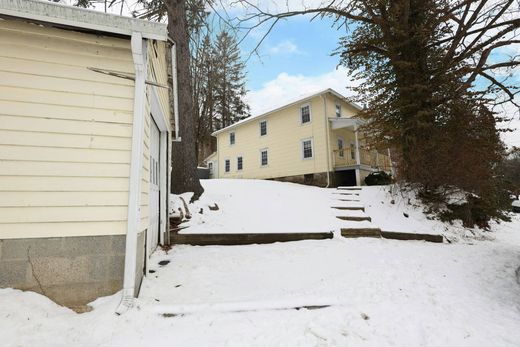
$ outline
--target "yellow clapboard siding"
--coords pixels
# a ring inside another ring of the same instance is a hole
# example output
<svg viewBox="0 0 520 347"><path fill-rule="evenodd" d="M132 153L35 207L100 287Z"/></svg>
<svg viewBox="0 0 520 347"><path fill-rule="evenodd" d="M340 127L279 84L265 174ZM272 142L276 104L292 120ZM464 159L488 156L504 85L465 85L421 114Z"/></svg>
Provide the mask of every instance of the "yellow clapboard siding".
<svg viewBox="0 0 520 347"><path fill-rule="evenodd" d="M128 192L129 186L129 178L85 177L46 177L24 176L2 176L0 179L0 192L12 191L13 192L56 192L61 191L68 192Z"/></svg>
<svg viewBox="0 0 520 347"><path fill-rule="evenodd" d="M95 72L83 67L67 65L31 60L19 57L15 58L3 57L0 56L0 70L2 71L23 73L26 74L70 79L71 80L96 82L98 85L117 86L123 86L133 88L134 84L133 80L124 79Z"/></svg>
<svg viewBox="0 0 520 347"><path fill-rule="evenodd" d="M37 24L24 22L25 21L0 21L0 28L12 31L18 31L26 33L31 33L38 37L38 35L42 35L59 37L91 44L95 44L110 47L122 47L120 48L130 47L129 39L124 38L119 38L90 33L83 33L79 31L64 30L59 28L43 27Z"/></svg>
<svg viewBox="0 0 520 347"><path fill-rule="evenodd" d="M12 116L8 116L2 115L0 110L0 129L6 130L25 131L35 132L54 133L76 134L85 135L93 135L119 137L131 138L132 134L132 126L128 124L106 123L87 121L65 120Z"/></svg>
<svg viewBox="0 0 520 347"><path fill-rule="evenodd" d="M48 176L81 177L129 177L130 169L130 164L125 164L103 163L104 164L90 163L47 162L15 161L8 161L2 160L0 163L0 176Z"/></svg>
<svg viewBox="0 0 520 347"><path fill-rule="evenodd" d="M97 57L81 55L73 51L65 52L67 53L50 50L46 50L34 48L18 44L4 45L6 44L0 44L0 56L10 58L22 58L28 60L81 67L94 67L102 69L106 69L126 72L129 73L134 73L134 64L130 61L124 61L116 59L105 58L101 56Z"/></svg>
<svg viewBox="0 0 520 347"><path fill-rule="evenodd" d="M0 100L0 114L13 116L34 117L73 120L98 121L96 122L131 124L133 117L132 111L115 111L103 109L86 108L71 106L49 105L16 101Z"/></svg>
<svg viewBox="0 0 520 347"><path fill-rule="evenodd" d="M128 192L2 192L0 195L0 207L35 207L80 206L126 206L128 202Z"/></svg>
<svg viewBox="0 0 520 347"><path fill-rule="evenodd" d="M77 222L100 221L125 221L127 218L127 206L105 206L101 207L93 206L86 206L77 207L17 207L13 208L9 207L0 207L0 224L9 223L29 223L52 222Z"/></svg>
<svg viewBox="0 0 520 347"><path fill-rule="evenodd" d="M120 110L129 111L133 110L133 101L129 99L117 98L95 95L89 95L73 93L67 93L36 89L1 86L2 81L0 79L0 100L28 102L42 104L87 107L114 110Z"/></svg>
<svg viewBox="0 0 520 347"><path fill-rule="evenodd" d="M49 147L19 146L4 145L0 144L0 160L16 160L39 161L79 162L106 163L120 163L129 164L131 159L131 151L111 150L89 149L61 148Z"/></svg>
<svg viewBox="0 0 520 347"><path fill-rule="evenodd" d="M43 133L35 132L14 131L0 130L0 144L27 146L57 147L78 148L110 149L121 150L129 150L131 147L131 139L129 138L118 137L96 136L88 135L66 134Z"/></svg>
<svg viewBox="0 0 520 347"><path fill-rule="evenodd" d="M126 47L108 47L95 43L81 42L74 40L69 37L59 37L46 34L41 34L29 33L17 30L11 30L0 27L0 45L10 46L13 45L24 45L28 47L32 50L51 50L62 53L68 53L72 51L79 54L89 57L102 57L111 59L115 59L123 61L132 61L130 44Z"/></svg>
<svg viewBox="0 0 520 347"><path fill-rule="evenodd" d="M0 239L29 238L36 238L77 236L117 235L122 235L126 234L127 221L98 221L96 222L71 222L49 223L30 223L0 224Z"/></svg>
<svg viewBox="0 0 520 347"><path fill-rule="evenodd" d="M133 100L134 94L134 90L133 86L127 86L93 82L82 80L77 80L60 77L53 77L13 72L0 71L0 81L1 85L9 87L32 88L36 89L89 95L95 95L127 99ZM92 74L98 74L94 72Z"/></svg>

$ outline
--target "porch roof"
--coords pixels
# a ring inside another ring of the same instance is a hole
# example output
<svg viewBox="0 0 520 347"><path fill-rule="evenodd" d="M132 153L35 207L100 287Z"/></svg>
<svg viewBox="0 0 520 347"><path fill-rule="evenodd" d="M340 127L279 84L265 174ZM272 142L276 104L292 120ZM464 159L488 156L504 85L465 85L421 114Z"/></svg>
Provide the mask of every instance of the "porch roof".
<svg viewBox="0 0 520 347"><path fill-rule="evenodd" d="M354 128L363 124L364 124L364 121L358 118L329 118L329 121L331 125L331 129L334 130L342 128L350 128L350 127Z"/></svg>

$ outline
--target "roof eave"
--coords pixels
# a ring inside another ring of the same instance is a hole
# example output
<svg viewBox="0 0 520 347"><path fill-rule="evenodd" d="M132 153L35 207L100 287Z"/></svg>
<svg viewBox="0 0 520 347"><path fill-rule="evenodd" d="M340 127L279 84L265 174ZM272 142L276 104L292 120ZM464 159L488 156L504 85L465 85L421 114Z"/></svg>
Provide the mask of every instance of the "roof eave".
<svg viewBox="0 0 520 347"><path fill-rule="evenodd" d="M11 17L19 18L76 28L86 29L98 32L109 33L126 36L131 36L133 32L140 32L143 38L165 41L169 40L168 39L167 25L163 23L157 23L126 17L75 7L49 2L45 2L33 0L0 0L0 15Z"/></svg>

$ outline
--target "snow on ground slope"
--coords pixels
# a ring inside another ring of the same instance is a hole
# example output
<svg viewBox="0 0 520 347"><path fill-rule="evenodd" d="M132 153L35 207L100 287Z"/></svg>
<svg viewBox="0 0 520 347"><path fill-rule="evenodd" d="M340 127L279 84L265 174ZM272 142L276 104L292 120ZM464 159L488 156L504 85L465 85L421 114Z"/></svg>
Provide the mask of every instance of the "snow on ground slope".
<svg viewBox="0 0 520 347"><path fill-rule="evenodd" d="M182 225L189 228L183 229L179 233L277 233L338 231L343 228L377 227L384 231L425 233L444 235L451 241L492 238L492 234L476 229L463 228L461 223L445 223L424 214L424 207L414 198L413 194L398 191L395 186L365 186L359 191L351 191L361 195L341 195L348 192L289 183L261 180L213 179L201 181L205 191L199 200L189 206L193 218ZM337 219L336 216L370 216L373 222L348 222ZM365 212L332 209L333 206L365 207ZM210 211L209 206L218 205L218 211ZM492 228L496 230L497 224L492 222ZM188 201L191 195L187 194L184 199Z"/></svg>
<svg viewBox="0 0 520 347"><path fill-rule="evenodd" d="M520 218L516 217L514 221L500 226L494 241L477 241L473 243L434 244L416 241L401 241L378 239L341 239L244 246L216 246L206 247L176 246L168 254L158 253L152 258L152 268L157 271L143 281L141 296L136 307L121 317L113 314L119 300L119 294L96 301L92 312L79 315L53 304L40 295L7 289L0 289L0 339L2 346L237 346L396 346L459 347L518 346L520 339L520 287L514 272L520 264ZM334 304L324 309L276 310L269 309L281 304L314 305L327 303ZM166 317L156 314L160 307L193 309L197 313ZM260 310L241 312L220 312L239 303L247 303ZM157 263L162 260L170 260L170 264L160 267Z"/></svg>
<svg viewBox="0 0 520 347"><path fill-rule="evenodd" d="M185 225L190 227L179 232L183 233L275 233L298 232L328 232L338 228L338 223L331 208L331 189L326 189L289 183L261 180L212 179L201 181L205 191L199 200L189 206L193 218ZM213 206L215 202L219 206L219 211L210 211L208 206ZM199 213L202 208L204 213Z"/></svg>

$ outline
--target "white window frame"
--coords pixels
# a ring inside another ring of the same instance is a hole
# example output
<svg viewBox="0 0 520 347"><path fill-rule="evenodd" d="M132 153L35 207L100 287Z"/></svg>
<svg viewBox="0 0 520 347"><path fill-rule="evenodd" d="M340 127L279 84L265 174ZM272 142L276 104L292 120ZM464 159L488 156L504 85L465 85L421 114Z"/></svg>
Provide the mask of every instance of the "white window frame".
<svg viewBox="0 0 520 347"><path fill-rule="evenodd" d="M335 114L336 118L341 118L342 116L342 109L341 104L335 104ZM338 113L338 107L339 109L339 116Z"/></svg>
<svg viewBox="0 0 520 347"><path fill-rule="evenodd" d="M268 167L269 165L269 153L268 148L262 148L264 149L260 149L260 167ZM265 164L263 164L262 158L262 154L264 151L268 154L266 155L267 163Z"/></svg>
<svg viewBox="0 0 520 347"><path fill-rule="evenodd" d="M229 159L224 159L224 173L227 174L231 172L231 160ZM226 170L226 163L229 162L229 170Z"/></svg>
<svg viewBox="0 0 520 347"><path fill-rule="evenodd" d="M306 138L301 140L301 156L302 160L309 160L314 158L314 146L313 139L312 137L310 138ZM304 143L308 141L310 141L311 147L311 156L309 157L305 157L304 148Z"/></svg>
<svg viewBox="0 0 520 347"><path fill-rule="evenodd" d="M268 134L268 124L267 120L261 120L259 123L259 131L260 137L267 136ZM262 134L262 123L265 123L265 130L266 130L265 134Z"/></svg>
<svg viewBox="0 0 520 347"><path fill-rule="evenodd" d="M232 146L236 144L236 132L234 131L230 132L229 133L229 145ZM231 139L233 136L233 142L232 144Z"/></svg>
<svg viewBox="0 0 520 347"><path fill-rule="evenodd" d="M301 105L300 104L299 113L299 117L300 125L304 125L309 124L312 122L312 112L311 105L310 103L306 103ZM309 109L309 121L307 122L303 122L303 117L302 110L306 107L310 108Z"/></svg>
<svg viewBox="0 0 520 347"><path fill-rule="evenodd" d="M209 174L212 175L213 175L214 165L213 161L209 161L211 162L208 162L208 166Z"/></svg>
<svg viewBox="0 0 520 347"><path fill-rule="evenodd" d="M343 158L345 155L345 141L343 137L337 137L338 155ZM343 148L339 148L339 144L340 140L342 143ZM349 148L349 153L350 151L350 146Z"/></svg>
<svg viewBox="0 0 520 347"><path fill-rule="evenodd" d="M243 171L244 162L244 158L243 155L239 155L235 158L237 158L236 165L237 163L237 167L236 171ZM242 160L242 168L239 168L238 161L239 158L243 159Z"/></svg>

